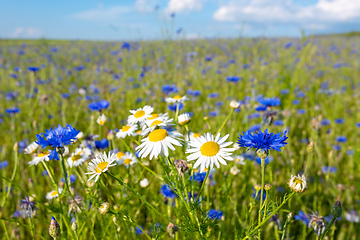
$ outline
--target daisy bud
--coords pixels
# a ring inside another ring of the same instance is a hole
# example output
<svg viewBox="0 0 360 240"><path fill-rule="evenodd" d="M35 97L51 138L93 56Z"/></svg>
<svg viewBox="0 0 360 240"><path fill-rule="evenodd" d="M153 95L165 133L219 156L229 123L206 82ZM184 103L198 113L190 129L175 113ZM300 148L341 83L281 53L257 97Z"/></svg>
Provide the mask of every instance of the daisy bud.
<svg viewBox="0 0 360 240"><path fill-rule="evenodd" d="M73 221L71 227L71 228L76 234L77 230L77 226L76 221Z"/></svg>
<svg viewBox="0 0 360 240"><path fill-rule="evenodd" d="M49 234L52 238L56 239L60 234L60 227L58 223L54 217L52 217L51 222L49 228Z"/></svg>
<svg viewBox="0 0 360 240"><path fill-rule="evenodd" d="M180 125L184 125L188 124L191 120L191 116L187 113L182 113L184 114L180 114L178 117L178 121Z"/></svg>
<svg viewBox="0 0 360 240"><path fill-rule="evenodd" d="M110 130L107 135L107 138L109 141L113 140L115 135L113 130Z"/></svg>
<svg viewBox="0 0 360 240"><path fill-rule="evenodd" d="M173 238L174 238L175 233L176 233L179 229L177 226L170 222L167 227L167 231L172 239Z"/></svg>
<svg viewBox="0 0 360 240"><path fill-rule="evenodd" d="M306 149L308 153L313 153L314 151L314 143L312 142L310 142L307 147L307 149Z"/></svg>
<svg viewBox="0 0 360 240"><path fill-rule="evenodd" d="M182 160L176 160L174 163L177 170L179 174L179 175L183 175L183 173L185 173L188 169L188 165L187 165L188 163L186 161Z"/></svg>
<svg viewBox="0 0 360 240"><path fill-rule="evenodd" d="M268 191L272 188L272 185L268 183L266 184L265 184L264 188L267 192Z"/></svg>
<svg viewBox="0 0 360 240"><path fill-rule="evenodd" d="M307 183L306 179L304 175L300 176L301 175L295 176L292 175L288 182L288 185L290 189L296 192L300 193L305 191L307 187Z"/></svg>
<svg viewBox="0 0 360 240"><path fill-rule="evenodd" d="M146 188L149 184L149 180L145 178L144 179L139 182L141 183L139 183L142 188Z"/></svg>
<svg viewBox="0 0 360 240"><path fill-rule="evenodd" d="M100 214L104 215L109 211L110 205L108 202L104 202L104 204L103 202L99 208L99 210Z"/></svg>
<svg viewBox="0 0 360 240"><path fill-rule="evenodd" d="M240 103L234 100L232 100L229 105L230 105L231 108L236 109L240 106Z"/></svg>
<svg viewBox="0 0 360 240"><path fill-rule="evenodd" d="M292 212L290 212L287 216L288 221L290 221L292 218Z"/></svg>
<svg viewBox="0 0 360 240"><path fill-rule="evenodd" d="M340 201L336 201L334 205L333 205L331 209L331 213L333 216L337 218L341 216L342 212L342 208L341 203Z"/></svg>

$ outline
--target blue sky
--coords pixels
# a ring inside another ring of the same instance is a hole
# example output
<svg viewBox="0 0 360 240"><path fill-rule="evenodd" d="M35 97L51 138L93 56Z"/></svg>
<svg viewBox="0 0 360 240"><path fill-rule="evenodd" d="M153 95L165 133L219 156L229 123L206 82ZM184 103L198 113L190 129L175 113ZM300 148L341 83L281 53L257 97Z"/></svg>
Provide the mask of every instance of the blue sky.
<svg viewBox="0 0 360 240"><path fill-rule="evenodd" d="M92 0L33 1L25 0L0 0L0 38L33 38L66 39L113 40L128 40L163 39L170 35L174 37L191 39L198 38L253 36L260 36L275 37L280 36L297 37L301 35L301 30L305 30L305 34L324 33L334 33L360 30L360 0L133 0L104 1ZM184 30L179 34L174 33L180 28ZM175 17L170 17L171 13L175 13Z"/></svg>

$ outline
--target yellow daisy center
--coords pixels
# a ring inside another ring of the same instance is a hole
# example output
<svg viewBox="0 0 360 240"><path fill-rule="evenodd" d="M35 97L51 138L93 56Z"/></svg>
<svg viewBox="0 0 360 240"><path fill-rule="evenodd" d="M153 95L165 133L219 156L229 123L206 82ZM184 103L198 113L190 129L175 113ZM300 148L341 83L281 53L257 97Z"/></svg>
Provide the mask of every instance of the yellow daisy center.
<svg viewBox="0 0 360 240"><path fill-rule="evenodd" d="M162 140L166 138L168 135L166 130L164 129L158 129L156 130L155 130L149 134L149 141L153 142L157 142Z"/></svg>
<svg viewBox="0 0 360 240"><path fill-rule="evenodd" d="M182 97L180 95L178 95L172 98L175 100L180 100Z"/></svg>
<svg viewBox="0 0 360 240"><path fill-rule="evenodd" d="M300 179L296 179L295 178L294 183L299 184L303 184L303 181Z"/></svg>
<svg viewBox="0 0 360 240"><path fill-rule="evenodd" d="M125 157L125 153L121 152L118 152L117 154L117 158L121 159L124 155Z"/></svg>
<svg viewBox="0 0 360 240"><path fill-rule="evenodd" d="M125 132L129 130L130 128L130 126L123 126L121 130L123 132Z"/></svg>
<svg viewBox="0 0 360 240"><path fill-rule="evenodd" d="M132 160L128 158L129 159L125 159L124 162L124 164L129 165L132 161Z"/></svg>
<svg viewBox="0 0 360 240"><path fill-rule="evenodd" d="M160 114L151 114L149 118L148 116L148 120L152 120L157 118L159 115Z"/></svg>
<svg viewBox="0 0 360 240"><path fill-rule="evenodd" d="M56 196L58 194L57 191L52 191L50 195L52 197Z"/></svg>
<svg viewBox="0 0 360 240"><path fill-rule="evenodd" d="M81 159L81 155L77 155L79 154L73 156L72 155L71 160L75 162L76 161L77 161Z"/></svg>
<svg viewBox="0 0 360 240"><path fill-rule="evenodd" d="M137 111L134 115L135 118L139 118L145 115L145 111L141 110L139 111Z"/></svg>
<svg viewBox="0 0 360 240"><path fill-rule="evenodd" d="M158 125L161 123L163 123L163 121L157 120L156 120L149 126L152 127Z"/></svg>
<svg viewBox="0 0 360 240"><path fill-rule="evenodd" d="M196 138L202 136L200 134L196 133L194 133L193 137Z"/></svg>
<svg viewBox="0 0 360 240"><path fill-rule="evenodd" d="M99 122L100 125L104 125L105 121L102 119L100 119Z"/></svg>
<svg viewBox="0 0 360 240"><path fill-rule="evenodd" d="M49 153L49 151L45 151L41 153L37 156L39 157L43 157L48 155Z"/></svg>
<svg viewBox="0 0 360 240"><path fill-rule="evenodd" d="M135 132L138 134L141 134L141 130L139 130Z"/></svg>
<svg viewBox="0 0 360 240"><path fill-rule="evenodd" d="M210 156L214 156L219 152L220 148L219 146L216 142L210 141L203 144L200 149L202 155L212 157Z"/></svg>
<svg viewBox="0 0 360 240"><path fill-rule="evenodd" d="M107 162L101 162L97 165L96 169L96 173L100 173L104 171L103 170L107 167L109 163Z"/></svg>

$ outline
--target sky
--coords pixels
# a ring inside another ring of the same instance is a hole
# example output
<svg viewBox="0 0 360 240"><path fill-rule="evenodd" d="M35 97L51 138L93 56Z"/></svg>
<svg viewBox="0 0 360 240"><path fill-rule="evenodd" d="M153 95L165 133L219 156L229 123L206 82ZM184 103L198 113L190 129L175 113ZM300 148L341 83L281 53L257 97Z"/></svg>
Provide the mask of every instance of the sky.
<svg viewBox="0 0 360 240"><path fill-rule="evenodd" d="M186 39L209 38L234 38L242 36L247 37L300 37L303 32L307 35L316 34L339 33L353 31L360 31L360 0L132 0L105 1L93 0L64 0L58 1L50 0L0 0L0 39L5 38L35 39L42 38L50 39L99 40L150 40L172 38Z"/></svg>

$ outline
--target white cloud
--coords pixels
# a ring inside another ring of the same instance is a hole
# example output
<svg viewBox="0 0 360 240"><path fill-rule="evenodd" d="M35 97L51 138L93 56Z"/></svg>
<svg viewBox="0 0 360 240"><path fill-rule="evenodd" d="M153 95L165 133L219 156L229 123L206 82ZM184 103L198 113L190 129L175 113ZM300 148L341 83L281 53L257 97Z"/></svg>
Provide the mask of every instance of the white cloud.
<svg viewBox="0 0 360 240"><path fill-rule="evenodd" d="M123 14L132 11L132 7L119 6L115 6L106 8L101 3L96 9L92 9L77 13L72 16L72 17L83 20L112 20L116 19Z"/></svg>
<svg viewBox="0 0 360 240"><path fill-rule="evenodd" d="M42 35L42 31L37 28L31 27L17 27L10 35L11 37L16 38L40 38Z"/></svg>
<svg viewBox="0 0 360 240"><path fill-rule="evenodd" d="M170 0L167 6L164 11L164 12L169 13L176 13L186 11L197 10L201 10L203 5L204 0Z"/></svg>
<svg viewBox="0 0 360 240"><path fill-rule="evenodd" d="M141 0L137 0L135 3L135 7L138 12L147 13L153 12L155 8L156 4L157 1Z"/></svg>
<svg viewBox="0 0 360 240"><path fill-rule="evenodd" d="M213 19L218 21L231 22L244 21L252 23L267 24L271 24L282 23L296 25L312 29L323 29L334 23L353 22L359 21L360 17L360 0L319 0L316 4L308 6L301 6L296 4L290 0L234 0L220 7L213 15Z"/></svg>

